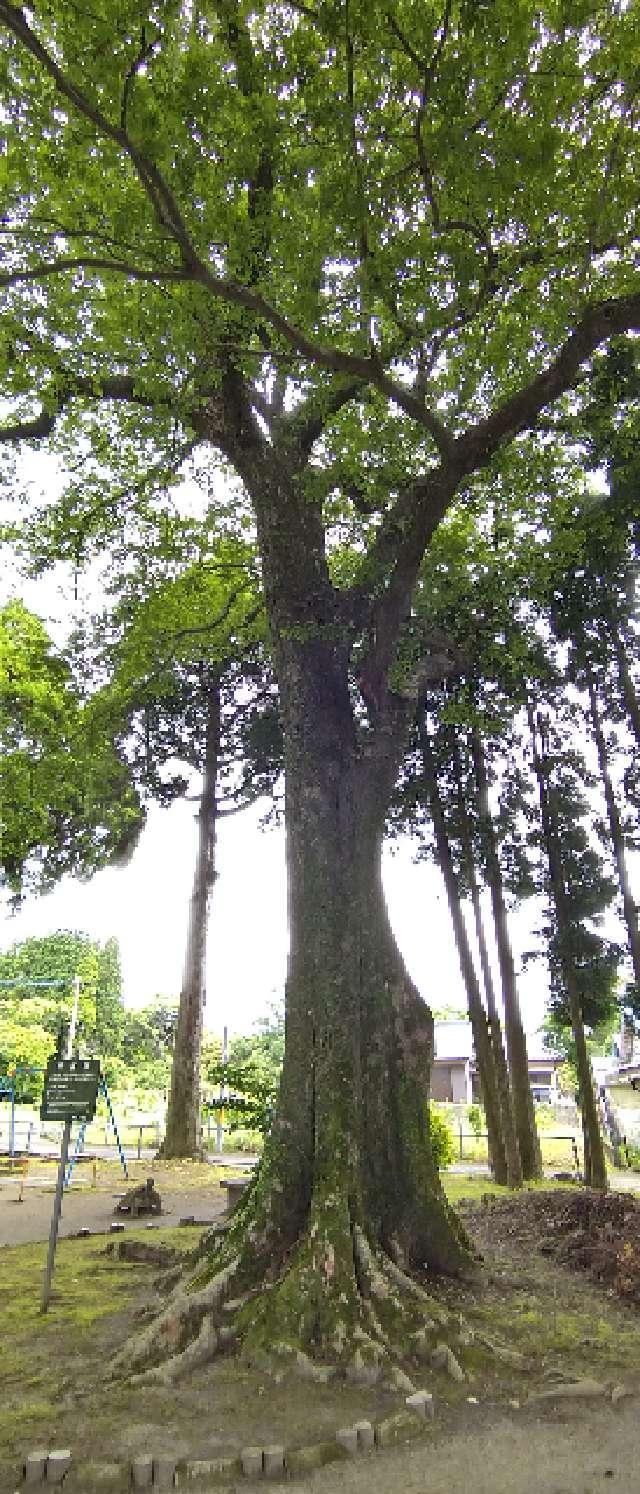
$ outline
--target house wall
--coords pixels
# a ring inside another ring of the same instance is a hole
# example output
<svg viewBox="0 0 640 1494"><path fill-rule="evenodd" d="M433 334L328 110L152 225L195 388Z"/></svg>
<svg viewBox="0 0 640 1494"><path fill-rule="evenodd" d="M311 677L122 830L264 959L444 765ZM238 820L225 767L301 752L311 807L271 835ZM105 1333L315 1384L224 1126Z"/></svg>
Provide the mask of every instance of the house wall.
<svg viewBox="0 0 640 1494"><path fill-rule="evenodd" d="M469 1103L471 1099L471 1087L469 1083L469 1074L468 1063L452 1066L451 1072L452 1090L452 1098L454 1103Z"/></svg>

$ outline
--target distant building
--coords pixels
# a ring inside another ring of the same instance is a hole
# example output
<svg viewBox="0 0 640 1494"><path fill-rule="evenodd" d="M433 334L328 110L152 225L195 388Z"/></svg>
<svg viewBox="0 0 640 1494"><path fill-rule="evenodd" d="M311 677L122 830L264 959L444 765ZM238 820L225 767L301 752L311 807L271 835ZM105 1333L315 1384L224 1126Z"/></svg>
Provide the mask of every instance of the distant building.
<svg viewBox="0 0 640 1494"><path fill-rule="evenodd" d="M480 1084L473 1047L471 1023L463 1020L435 1022L435 1054L431 1077L431 1095L433 1100L461 1104L481 1102ZM556 1103L558 1099L558 1072L564 1056L545 1050L540 1033L527 1038L529 1077L534 1099L547 1103Z"/></svg>
<svg viewBox="0 0 640 1494"><path fill-rule="evenodd" d="M594 1074L601 1094L605 1096L611 1118L620 1136L635 1145L640 1145L640 1036L632 1019L623 1015L620 1034L613 1044L613 1058L593 1062Z"/></svg>

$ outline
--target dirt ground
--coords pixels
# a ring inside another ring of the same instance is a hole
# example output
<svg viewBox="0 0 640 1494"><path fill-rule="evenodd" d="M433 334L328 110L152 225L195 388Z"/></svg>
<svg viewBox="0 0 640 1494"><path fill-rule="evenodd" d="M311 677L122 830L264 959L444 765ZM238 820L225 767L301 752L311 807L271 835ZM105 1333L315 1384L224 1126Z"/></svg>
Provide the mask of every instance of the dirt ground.
<svg viewBox="0 0 640 1494"><path fill-rule="evenodd" d="M181 1218L193 1215L203 1222L219 1218L226 1206L226 1192L220 1185L220 1173L210 1166L206 1170L206 1184L197 1186L197 1169L192 1168L181 1177L178 1169L158 1164L131 1164L129 1181L113 1166L102 1165L98 1170L96 1187L92 1187L90 1169L79 1170L70 1188L65 1191L59 1235L61 1239L72 1235L82 1228L98 1231L108 1230L112 1221L118 1221L130 1230L132 1221L115 1213L116 1202L126 1190L152 1173L162 1196L162 1224L178 1225ZM50 1227L55 1183L55 1167L32 1167L22 1188L20 1174L0 1177L0 1247L47 1239Z"/></svg>
<svg viewBox="0 0 640 1494"><path fill-rule="evenodd" d="M629 1198L589 1209L589 1195L578 1189L484 1198L461 1206L466 1225L484 1259L475 1284L433 1283L434 1294L460 1314L465 1345L455 1345L466 1375L458 1386L441 1371L405 1363L416 1385L432 1390L437 1408L436 1420L421 1441L329 1467L287 1487L312 1494L484 1494L593 1494L603 1489L640 1494L640 1310L632 1295L618 1290L611 1259L627 1259L640 1225L640 1205ZM52 1311L42 1320L37 1306L44 1254L40 1242L0 1252L0 1322L4 1340L0 1364L0 1491L14 1494L21 1457L34 1445L70 1446L77 1456L121 1460L145 1451L197 1459L235 1454L245 1445L298 1445L332 1437L337 1426L389 1416L403 1406L403 1397L379 1387L314 1386L229 1357L217 1360L172 1389L105 1384L105 1368L153 1292L158 1268L119 1261L102 1237L61 1241ZM164 1228L189 1212L209 1219L222 1208L218 1180L204 1188L181 1187L163 1189L172 1211L154 1237L138 1225L134 1236L190 1250L199 1231ZM109 1176L103 1192L69 1193L65 1202L65 1229L93 1220L104 1229L120 1186ZM52 1195L33 1192L33 1203L18 1205L4 1186L0 1191L0 1220L12 1222L27 1207L41 1242L47 1233ZM592 1401L563 1399L561 1386L588 1377L602 1388ZM612 1401L614 1387L624 1387L628 1395ZM593 1247L587 1263L583 1254L590 1238Z"/></svg>
<svg viewBox="0 0 640 1494"><path fill-rule="evenodd" d="M580 1410L564 1416L488 1418L480 1410L464 1429L390 1452L377 1452L345 1464L329 1466L306 1482L291 1482L290 1494L378 1494L487 1494L627 1494L640 1492L640 1455L639 1404L637 1400L621 1409ZM257 1491L257 1486L244 1486L248 1494Z"/></svg>

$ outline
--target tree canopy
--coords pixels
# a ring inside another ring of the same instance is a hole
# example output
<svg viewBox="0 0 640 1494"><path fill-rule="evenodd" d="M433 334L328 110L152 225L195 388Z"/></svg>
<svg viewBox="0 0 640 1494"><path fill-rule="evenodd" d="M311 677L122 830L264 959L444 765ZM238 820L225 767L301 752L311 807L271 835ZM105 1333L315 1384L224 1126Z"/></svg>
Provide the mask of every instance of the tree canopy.
<svg viewBox="0 0 640 1494"><path fill-rule="evenodd" d="M124 851L141 826L144 817L126 765L117 743L92 729L90 718L67 662L53 647L42 622L16 600L0 609L0 778L2 798L2 869L6 886L18 900L27 888L46 888L66 872L86 874Z"/></svg>

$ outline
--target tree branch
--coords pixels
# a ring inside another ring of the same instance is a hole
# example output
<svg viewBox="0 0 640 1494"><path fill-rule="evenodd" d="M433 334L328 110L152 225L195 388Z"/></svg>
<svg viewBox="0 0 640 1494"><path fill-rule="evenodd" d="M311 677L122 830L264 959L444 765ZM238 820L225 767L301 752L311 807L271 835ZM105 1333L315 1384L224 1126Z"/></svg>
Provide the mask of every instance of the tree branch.
<svg viewBox="0 0 640 1494"><path fill-rule="evenodd" d="M308 396L304 403L287 416L284 425L288 438L296 447L300 460L300 464L305 463L316 440L320 438L330 419L339 412L366 387L363 381L351 379L346 381L333 381L330 386L324 386Z"/></svg>
<svg viewBox="0 0 640 1494"><path fill-rule="evenodd" d="M120 274L132 279L155 283L172 282L183 282L193 278L185 270L157 267L138 266L127 261L83 256L65 257L29 268L0 272L0 287L6 288L25 283L39 283L58 274L66 273L80 269L89 269Z"/></svg>
<svg viewBox="0 0 640 1494"><path fill-rule="evenodd" d="M160 42L160 37L156 37L151 41L147 43L145 28L143 24L141 32L140 49L129 68L124 81L121 103L121 114L120 121L122 130L126 132L127 124L127 112L130 92L135 78L146 61L150 59Z"/></svg>
<svg viewBox="0 0 640 1494"><path fill-rule="evenodd" d="M500 446L534 425L541 410L554 401L575 384L581 367L600 344L612 336L631 330L640 331L640 292L599 303L587 309L579 319L574 331L564 343L548 368L503 403L487 417L456 440L454 462L462 476L477 470L486 464Z"/></svg>
<svg viewBox="0 0 640 1494"><path fill-rule="evenodd" d="M155 163L134 143L122 125L114 125L103 112L65 73L31 28L23 11L11 4L9 0L0 0L0 20L21 45L37 60L53 81L58 92L71 103L78 112L95 126L101 135L115 143L129 158L161 225L168 230L179 249L184 266L193 271L200 265L200 261L175 198Z"/></svg>
<svg viewBox="0 0 640 1494"><path fill-rule="evenodd" d="M58 419L66 407L75 396L128 402L149 407L158 403L158 398L151 399L136 393L134 379L128 375L114 375L103 379L64 374L52 392L50 401L45 404L38 415L29 420L15 422L0 428L0 444L31 439L43 439L52 434Z"/></svg>
<svg viewBox="0 0 640 1494"><path fill-rule="evenodd" d="M302 332L256 291L241 283L216 276L198 253L190 237L175 198L154 162L141 151L119 125L114 125L94 103L69 79L30 28L23 13L6 0L0 0L0 20L12 34L36 59L53 80L58 90L80 114L94 124L100 134L114 142L129 158L161 224L168 230L180 250L183 266L152 269L109 260L65 259L33 269L11 272L0 281L5 286L27 281L37 281L64 270L94 268L157 282L191 280L198 282L216 299L243 307L256 315L258 320L269 325L302 357L318 366L372 383L431 434L441 455L450 457L454 445L442 421L408 390L386 373L376 352L364 357L326 346ZM266 177L260 189L267 190Z"/></svg>

